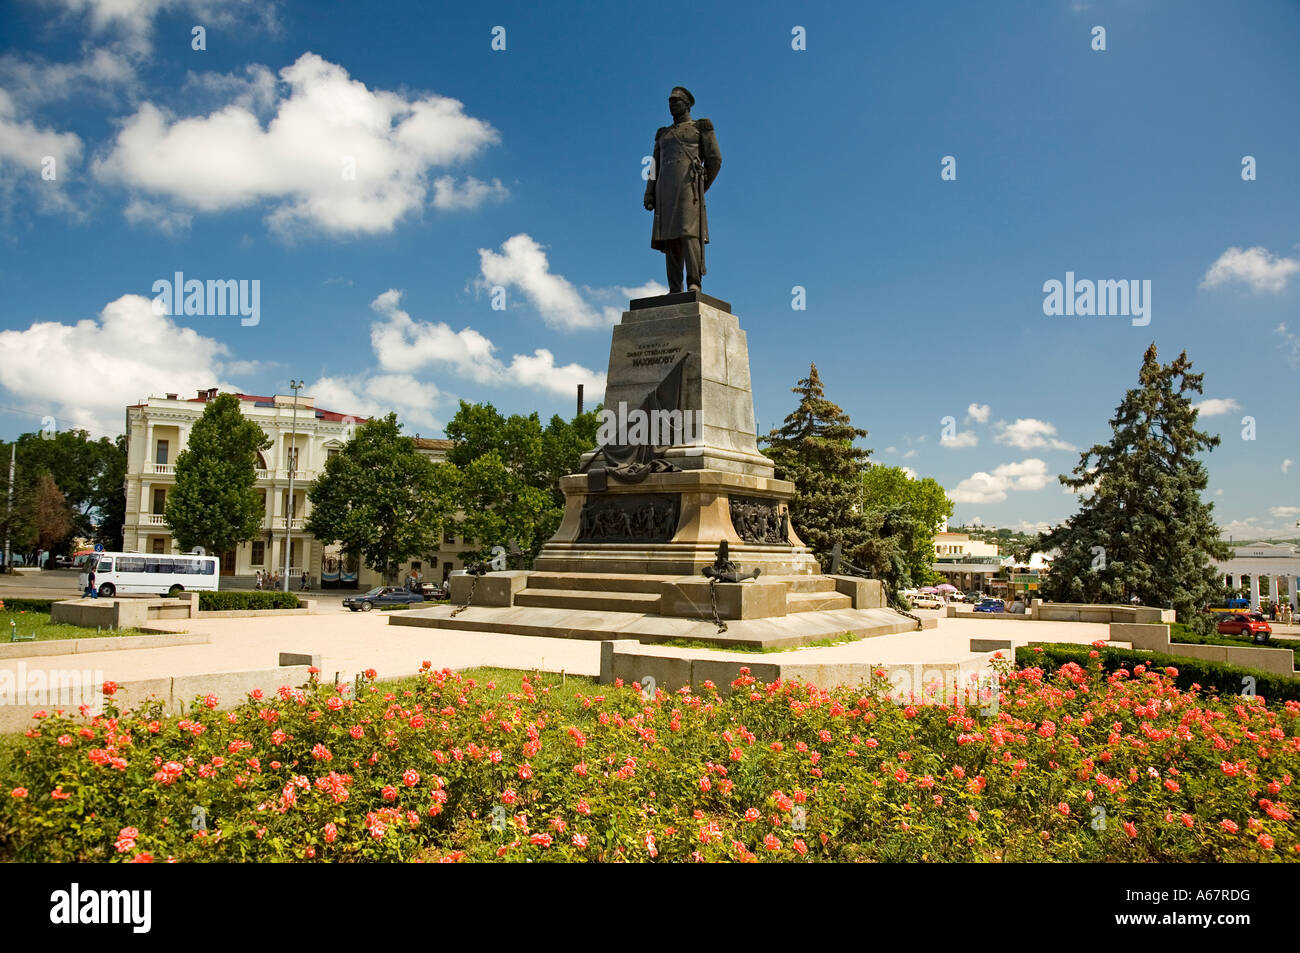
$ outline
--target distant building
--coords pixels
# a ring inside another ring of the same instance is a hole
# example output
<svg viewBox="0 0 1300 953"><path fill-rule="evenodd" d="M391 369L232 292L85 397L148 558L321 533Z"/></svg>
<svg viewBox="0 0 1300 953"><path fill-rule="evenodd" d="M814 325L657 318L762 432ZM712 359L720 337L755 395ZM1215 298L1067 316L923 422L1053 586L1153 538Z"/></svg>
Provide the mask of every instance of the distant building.
<svg viewBox="0 0 1300 953"><path fill-rule="evenodd" d="M273 444L257 456L257 485L265 511L260 533L253 539L220 556L223 586L250 586L257 571L283 573L286 535L290 542L290 575L295 584L306 569L313 587L365 588L382 583L378 573L345 558L336 543L318 541L302 529L311 510L306 491L332 456L340 451L354 428L368 418L317 408L312 397L287 395L260 396L237 393L243 415L259 425ZM180 551L163 516L167 495L175 486L175 457L186 447L192 427L219 390L210 388L189 399L170 394L126 407L127 464L124 550L147 553L169 553ZM403 565L403 577L414 565L428 582L445 577L457 566L455 527L446 527L437 551ZM438 463L445 460L452 441L415 437L416 449ZM292 501L289 497L289 468L295 468Z"/></svg>
<svg viewBox="0 0 1300 953"><path fill-rule="evenodd" d="M944 576L946 581L964 592L977 590L989 593L992 579L1002 568L1003 560L996 544L971 539L967 533L949 532L945 530L934 534L935 558L932 569Z"/></svg>
<svg viewBox="0 0 1300 953"><path fill-rule="evenodd" d="M1260 607L1262 598L1260 580L1267 577L1270 581L1268 599L1280 601L1285 597L1296 607L1297 584L1300 580L1300 549L1290 544L1259 543L1235 548L1233 557L1216 564L1227 586L1234 590L1249 590L1250 608Z"/></svg>

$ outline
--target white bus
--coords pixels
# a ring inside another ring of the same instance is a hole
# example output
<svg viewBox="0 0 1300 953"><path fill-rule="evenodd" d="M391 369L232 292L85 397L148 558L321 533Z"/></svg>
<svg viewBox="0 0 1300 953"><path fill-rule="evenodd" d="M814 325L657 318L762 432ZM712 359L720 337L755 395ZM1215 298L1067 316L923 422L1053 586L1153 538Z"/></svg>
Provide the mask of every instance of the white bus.
<svg viewBox="0 0 1300 953"><path fill-rule="evenodd" d="M175 594L182 591L217 591L219 587L218 557L193 554L157 554L102 552L87 562L87 568L94 568L96 590L100 596L111 597L118 593ZM87 586L87 572L84 568L79 575L80 588L83 593Z"/></svg>

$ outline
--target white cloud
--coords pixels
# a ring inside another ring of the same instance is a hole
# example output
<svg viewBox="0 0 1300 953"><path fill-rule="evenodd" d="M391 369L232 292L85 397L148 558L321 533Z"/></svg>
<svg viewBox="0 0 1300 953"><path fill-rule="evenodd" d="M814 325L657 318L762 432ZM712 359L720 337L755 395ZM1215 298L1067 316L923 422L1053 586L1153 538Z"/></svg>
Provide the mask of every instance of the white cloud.
<svg viewBox="0 0 1300 953"><path fill-rule="evenodd" d="M39 127L32 121L20 118L13 98L4 89L0 89L0 195L7 196L3 206L12 207L12 192L20 183L34 193L42 206L76 214L78 210L65 195L64 186L72 177L72 171L82 156L83 146L81 139L74 133ZM54 179L45 179L44 172L47 167L53 171Z"/></svg>
<svg viewBox="0 0 1300 953"><path fill-rule="evenodd" d="M452 176L443 176L434 180L435 195L433 201L434 207L445 211L474 209L488 200L501 201L508 196L509 192L498 179L493 179L490 184L469 176L459 185Z"/></svg>
<svg viewBox="0 0 1300 953"><path fill-rule="evenodd" d="M276 90L275 113L264 125L254 111L259 81L254 67L250 90L208 115L177 119L148 101L123 123L107 155L94 163L95 176L198 212L217 212L269 202L268 224L285 236L306 228L341 234L389 232L402 219L423 209L428 191L427 176L431 168L469 160L500 137L490 124L465 114L460 101L435 95L412 100L392 92L372 91L341 68L308 51L279 73L289 91Z"/></svg>
<svg viewBox="0 0 1300 953"><path fill-rule="evenodd" d="M1249 286L1254 291L1280 293L1293 275L1300 271L1300 260L1271 255L1265 248L1257 246L1246 250L1236 247L1228 248L1206 272L1201 283L1201 287L1213 287L1232 282L1240 282Z"/></svg>
<svg viewBox="0 0 1300 953"><path fill-rule="evenodd" d="M897 453L897 448L893 446L885 447L885 452L891 454Z"/></svg>
<svg viewBox="0 0 1300 953"><path fill-rule="evenodd" d="M1284 322L1279 324L1275 331L1284 341L1284 353L1289 364L1294 367L1300 368L1300 336L1289 331L1288 327Z"/></svg>
<svg viewBox="0 0 1300 953"><path fill-rule="evenodd" d="M907 477L909 479L914 480L918 479L918 473L910 467L904 466L900 468Z"/></svg>
<svg viewBox="0 0 1300 953"><path fill-rule="evenodd" d="M978 445L978 439L973 431L955 433L952 437L942 436L940 442L940 446L950 448L957 448L972 447Z"/></svg>
<svg viewBox="0 0 1300 953"><path fill-rule="evenodd" d="M113 101L123 92L129 92L137 88L134 58L117 47L93 47L85 50L81 59L74 62L51 62L35 55L10 53L0 57L0 82L13 96L16 101L30 108L76 96L89 96Z"/></svg>
<svg viewBox="0 0 1300 953"><path fill-rule="evenodd" d="M1023 449L1045 447L1062 450L1077 450L1074 446L1057 438L1055 426L1048 422L1030 418L1021 418L1010 424L999 422L999 431L995 437L995 442Z"/></svg>
<svg viewBox="0 0 1300 953"><path fill-rule="evenodd" d="M1193 405L1200 415L1205 417L1221 415L1240 410L1242 406L1234 399L1210 398Z"/></svg>
<svg viewBox="0 0 1300 953"><path fill-rule="evenodd" d="M170 209L143 199L136 198L130 201L124 211L125 220L134 225L144 225L155 228L168 235L174 235L186 232L191 228L193 216L191 214Z"/></svg>
<svg viewBox="0 0 1300 953"><path fill-rule="evenodd" d="M445 394L433 383L419 380L408 374L362 374L337 377L323 376L305 390L313 395L318 406L344 413L365 417L382 416L395 411L409 431L413 426L419 432L436 432L443 428L444 422L435 415L436 411L455 402L454 397Z"/></svg>
<svg viewBox="0 0 1300 953"><path fill-rule="evenodd" d="M917 455L918 451L914 449L907 450L902 456L903 459L911 459Z"/></svg>
<svg viewBox="0 0 1300 953"><path fill-rule="evenodd" d="M557 365L553 353L546 349L537 349L530 355L516 354L507 364L495 356L496 346L480 332L468 327L456 332L443 322L417 322L400 306L402 292L390 289L377 297L370 306L384 319L371 324L371 343L382 369L389 372L408 373L430 365L441 366L458 375L485 385L522 387L566 395L575 393L577 383L584 383L589 392L603 393L606 376L576 364Z"/></svg>
<svg viewBox="0 0 1300 953"><path fill-rule="evenodd" d="M518 289L537 310L548 326L564 330L602 328L617 323L619 312L615 309L598 310L586 301L565 277L551 272L545 250L525 232L509 237L502 245L500 254L489 249L479 249L483 287L499 286Z"/></svg>
<svg viewBox="0 0 1300 953"><path fill-rule="evenodd" d="M991 473L980 471L960 482L948 495L955 503L998 503L1006 500L1008 492L1038 490L1043 488L1050 479L1045 461L1035 458L1029 458L1016 463L1009 463L998 466Z"/></svg>
<svg viewBox="0 0 1300 953"><path fill-rule="evenodd" d="M174 323L170 316L154 314L151 299L137 295L125 295L105 306L97 319L85 319L72 324L38 322L23 330L0 331L0 383L26 411L55 417L59 429L83 427L96 433L112 435L121 432L124 407L150 395L193 392L212 386L230 387L221 380L228 348L220 342Z"/></svg>
<svg viewBox="0 0 1300 953"><path fill-rule="evenodd" d="M45 0L45 6L59 8L66 14L86 18L91 33L102 42L106 36L123 44L136 54L146 54L152 50L155 17L162 12L183 12L193 17L195 23L207 27L229 28L238 24L246 26L251 21L259 21L264 28L276 30L276 4L251 0ZM191 47L188 31L183 40L186 51Z"/></svg>
<svg viewBox="0 0 1300 953"><path fill-rule="evenodd" d="M1288 473L1291 466L1292 466L1293 462L1289 457L1283 460L1281 467L1281 471L1284 473Z"/></svg>
<svg viewBox="0 0 1300 953"><path fill-rule="evenodd" d="M983 405L972 403L967 407L967 420L983 424L988 422L990 414L990 406L986 404Z"/></svg>
<svg viewBox="0 0 1300 953"><path fill-rule="evenodd" d="M1287 518L1300 516L1300 506L1275 506L1270 509L1270 514L1275 517L1280 518Z"/></svg>

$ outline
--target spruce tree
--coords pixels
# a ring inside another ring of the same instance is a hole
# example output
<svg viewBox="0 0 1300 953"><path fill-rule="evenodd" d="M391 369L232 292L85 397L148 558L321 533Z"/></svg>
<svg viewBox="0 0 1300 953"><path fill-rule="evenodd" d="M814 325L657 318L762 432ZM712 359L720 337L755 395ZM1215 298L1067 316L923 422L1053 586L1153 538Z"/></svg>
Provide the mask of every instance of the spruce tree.
<svg viewBox="0 0 1300 953"><path fill-rule="evenodd" d="M772 459L782 478L795 483L795 494L790 503L790 516L796 533L820 559L825 559L838 541L844 559L880 575L894 565L896 554L886 552L860 507L861 476L872 451L854 446L854 439L867 436L867 431L852 425L848 414L824 396L823 384L814 363L808 375L791 390L800 397L799 406L765 438L764 453ZM880 523L887 517L880 514Z"/></svg>
<svg viewBox="0 0 1300 953"><path fill-rule="evenodd" d="M1083 452L1072 476L1060 475L1063 485L1083 493L1079 513L1039 538L1038 549L1059 549L1044 584L1043 596L1051 600L1125 604L1135 599L1143 605L1177 608L1180 621L1199 624L1204 604L1217 597L1221 587L1213 560L1228 558L1230 548L1220 541L1212 504L1201 500L1208 483L1207 470L1196 454L1217 447L1221 438L1196 429L1197 413L1188 394L1201 394L1204 374L1193 374L1185 350L1168 366L1159 363L1154 342L1146 349L1137 387L1127 391L1111 422L1113 438Z"/></svg>

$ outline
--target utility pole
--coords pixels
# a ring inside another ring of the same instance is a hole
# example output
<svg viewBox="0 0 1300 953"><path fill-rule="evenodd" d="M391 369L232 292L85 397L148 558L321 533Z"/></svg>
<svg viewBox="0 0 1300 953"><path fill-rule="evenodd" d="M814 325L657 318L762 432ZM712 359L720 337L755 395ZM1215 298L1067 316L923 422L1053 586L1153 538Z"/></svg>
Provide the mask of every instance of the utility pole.
<svg viewBox="0 0 1300 953"><path fill-rule="evenodd" d="M298 453L296 445L296 419L299 391L304 385L304 381L291 379L290 387L294 392L294 400L290 446L288 458L289 468L288 500L286 507L286 534L284 564L283 591L287 593L289 589L292 520L294 507L294 481L298 459Z"/></svg>
<svg viewBox="0 0 1300 953"><path fill-rule="evenodd" d="M577 415L581 416L583 412L584 396L584 385L580 383L577 386Z"/></svg>
<svg viewBox="0 0 1300 953"><path fill-rule="evenodd" d="M16 440L11 445L11 458L9 466L7 493L6 528L4 551L4 572L12 572L11 561L10 528L12 513L13 486L15 475Z"/></svg>

